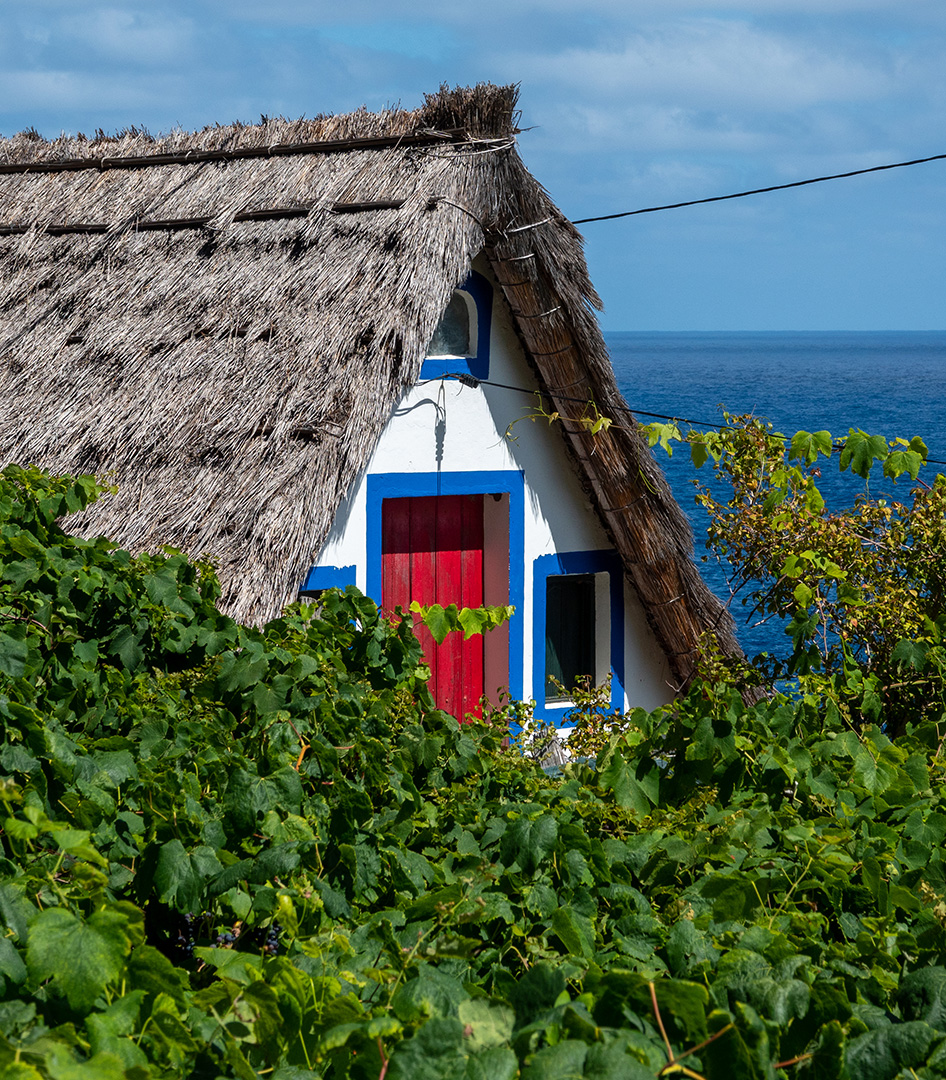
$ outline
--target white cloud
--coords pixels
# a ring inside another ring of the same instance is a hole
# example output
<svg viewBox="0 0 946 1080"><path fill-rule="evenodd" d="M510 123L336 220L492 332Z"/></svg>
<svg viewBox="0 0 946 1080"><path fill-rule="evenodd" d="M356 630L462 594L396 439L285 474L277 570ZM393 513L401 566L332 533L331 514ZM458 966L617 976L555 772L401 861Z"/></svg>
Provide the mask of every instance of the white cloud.
<svg viewBox="0 0 946 1080"><path fill-rule="evenodd" d="M103 6L65 16L58 22L58 36L76 45L83 45L100 57L123 64L172 65L177 66L189 56L194 42L195 28L193 20L157 6L153 10L137 11L127 8Z"/></svg>
<svg viewBox="0 0 946 1080"><path fill-rule="evenodd" d="M564 127L575 140L575 149L584 154L590 145L600 149L609 145L633 149L636 154L675 151L697 154L706 151L742 154L762 152L774 146L771 133L754 129L741 118L725 114L706 114L679 106L629 102L601 105L591 102L544 110L547 122L542 125L543 133L567 143L562 137Z"/></svg>
<svg viewBox="0 0 946 1080"><path fill-rule="evenodd" d="M784 112L827 102L875 101L889 93L894 82L884 58L847 57L806 40L759 29L747 23L714 19L676 24L647 33L631 33L617 48L567 48L552 56L516 51L502 56L504 70L522 72L524 77L544 77L596 100L625 98L690 109L737 109L741 112L768 111Z"/></svg>
<svg viewBox="0 0 946 1080"><path fill-rule="evenodd" d="M6 70L0 76L0 95L8 113L19 113L20 120L2 124L2 134L8 135L34 124L40 115L63 114L63 102L68 102L70 110L84 112L88 119L76 125L53 121L42 125L43 134L53 138L63 129L83 128L88 132L99 126L109 127L109 119L115 115L114 105L103 110L102 102L113 96L113 82L91 73L62 70L32 71ZM118 127L144 122L144 115L170 96L168 85L158 86L143 79L126 84L123 98L121 118L111 126Z"/></svg>
<svg viewBox="0 0 946 1080"><path fill-rule="evenodd" d="M476 4L445 4L440 0L364 0L356 5L338 5L321 0L271 0L263 5L256 0L202 0L203 6L227 12L241 18L264 22L277 20L296 25L323 25L340 22L359 22L366 24L399 18L428 19L441 23L460 24L482 23L485 28L495 32L497 18L502 22L518 17L529 20L546 19L551 15L571 17L609 19L627 22L653 17L666 18L694 12L717 13L743 12L748 15L778 15L813 14L821 16L889 13L900 21L936 19L943 20L942 0L734 0L585 0L580 4L575 0L481 0ZM45 0L53 4L68 4L70 0Z"/></svg>
<svg viewBox="0 0 946 1080"><path fill-rule="evenodd" d="M319 34L322 39L342 44L352 48L394 53L413 59L436 60L452 53L457 48L457 42L453 33L441 26L428 22L405 21L401 23L385 20L366 26L348 23L325 27Z"/></svg>

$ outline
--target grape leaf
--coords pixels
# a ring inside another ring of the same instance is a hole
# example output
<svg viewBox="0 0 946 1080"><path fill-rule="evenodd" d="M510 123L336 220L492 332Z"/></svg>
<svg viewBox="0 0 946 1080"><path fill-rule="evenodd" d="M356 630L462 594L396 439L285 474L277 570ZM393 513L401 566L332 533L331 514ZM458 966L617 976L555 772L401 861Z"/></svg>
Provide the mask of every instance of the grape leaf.
<svg viewBox="0 0 946 1080"><path fill-rule="evenodd" d="M38 980L52 978L65 994L70 1006L80 1012L88 1012L108 985L117 981L123 971L125 958L131 950L127 914L110 908L101 909L84 921L64 908L51 908L38 914L30 929L27 951L27 963L31 977Z"/></svg>

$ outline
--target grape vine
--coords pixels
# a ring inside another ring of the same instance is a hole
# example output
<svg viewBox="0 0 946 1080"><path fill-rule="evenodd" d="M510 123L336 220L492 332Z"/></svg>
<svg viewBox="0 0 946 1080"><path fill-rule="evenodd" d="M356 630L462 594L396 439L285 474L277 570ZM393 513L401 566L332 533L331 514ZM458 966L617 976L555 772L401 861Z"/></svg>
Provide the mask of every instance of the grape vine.
<svg viewBox="0 0 946 1080"><path fill-rule="evenodd" d="M713 670L672 708L627 714L593 746L594 763L574 761L556 778L502 744L500 725L459 724L436 708L410 620L387 621L357 590L332 591L259 629L240 626L219 613L213 568L171 552L134 558L105 541L71 538L56 522L97 495L95 482L12 468L0 476L0 1069L14 1080L137 1080L220 1077L284 1080L642 1080L675 1076L734 1080L932 1080L946 1075L946 728L934 697L893 738L863 714L844 713L830 694L772 695L752 706ZM597 724L604 715L590 689L582 707ZM936 666L918 670L935 686Z"/></svg>

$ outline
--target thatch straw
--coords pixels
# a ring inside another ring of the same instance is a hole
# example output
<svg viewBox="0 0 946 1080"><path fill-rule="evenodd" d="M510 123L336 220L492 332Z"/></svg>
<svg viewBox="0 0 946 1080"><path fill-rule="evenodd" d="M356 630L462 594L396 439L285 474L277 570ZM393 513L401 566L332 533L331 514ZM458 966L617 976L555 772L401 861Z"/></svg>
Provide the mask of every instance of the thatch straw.
<svg viewBox="0 0 946 1080"><path fill-rule="evenodd" d="M0 165L31 165L31 171L0 173L0 253L0 461L33 462L56 471L90 471L114 477L120 493L103 499L75 524L83 533L103 533L136 551L170 545L218 559L226 608L239 619L264 621L292 598L327 534L340 501L365 464L400 394L418 379L426 345L451 293L484 250L504 291L531 365L564 417L582 412L568 397L590 395L616 424L592 439L580 426L566 424L567 442L678 679L688 678L700 632L713 627L727 652L736 648L728 615L702 582L691 560L692 534L659 469L624 409L592 309L601 305L587 276L580 237L524 167L514 147L516 88L481 86L432 94L421 109L217 127L153 138L143 131L44 141L31 132L0 142ZM451 131L449 139L302 151L297 144L424 135ZM165 157L114 169L101 159ZM223 150L227 160L192 160L195 153ZM245 156L243 151L279 146L277 155Z"/></svg>

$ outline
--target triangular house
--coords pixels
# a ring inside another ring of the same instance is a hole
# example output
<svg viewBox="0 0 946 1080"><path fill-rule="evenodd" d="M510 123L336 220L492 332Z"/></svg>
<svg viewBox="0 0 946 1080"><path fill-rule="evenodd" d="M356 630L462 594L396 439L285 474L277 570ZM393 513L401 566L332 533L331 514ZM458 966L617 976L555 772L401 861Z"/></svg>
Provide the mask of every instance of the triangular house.
<svg viewBox="0 0 946 1080"><path fill-rule="evenodd" d="M568 707L547 676L611 675L614 704L657 706L691 677L699 637L710 629L728 653L736 649L730 618L693 566L691 532L617 389L593 309L600 306L583 259L581 237L522 164L516 149L516 88L481 87L437 92L419 109L215 127L153 138L140 131L45 141L30 132L0 142L0 462L35 463L54 471L104 473L119 486L72 526L142 551L167 544L218 559L226 609L241 620L265 621L304 590L354 583L381 602L512 603L517 611L506 629L435 660L435 689L444 705L462 714L482 687L538 699L538 714L554 720ZM586 421L600 415L613 422L595 434ZM560 420L529 422L540 407Z"/></svg>

